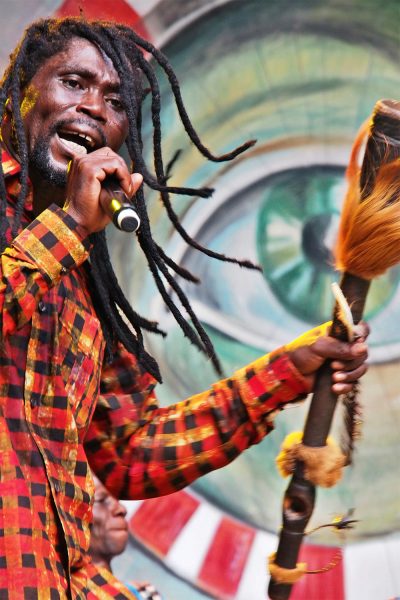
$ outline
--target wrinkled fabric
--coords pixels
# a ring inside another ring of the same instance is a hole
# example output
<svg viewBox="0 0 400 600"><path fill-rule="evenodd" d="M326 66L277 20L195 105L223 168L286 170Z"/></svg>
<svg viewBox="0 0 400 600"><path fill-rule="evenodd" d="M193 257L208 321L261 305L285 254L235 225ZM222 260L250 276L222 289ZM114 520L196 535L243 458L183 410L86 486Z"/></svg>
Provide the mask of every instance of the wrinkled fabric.
<svg viewBox="0 0 400 600"><path fill-rule="evenodd" d="M88 573L95 573L87 555L93 488L89 465L115 497L130 499L146 498L176 491L207 472L226 465L248 446L258 442L273 428L273 415L286 404L303 396L307 391L306 382L293 366L284 348L261 358L205 392L165 408L158 407L155 392L155 380L145 372L132 355L118 346L112 364L103 367L104 340L88 289L88 262L90 243L85 233L66 212L54 204L34 219L29 197L22 216L22 229L12 242L10 230L6 233L10 244L2 254L0 266L0 450L0 600L88 598ZM7 214L11 225L15 214L15 202L19 189L19 165L3 151L2 159L7 188ZM110 590L100 597L118 599L118 592Z"/></svg>

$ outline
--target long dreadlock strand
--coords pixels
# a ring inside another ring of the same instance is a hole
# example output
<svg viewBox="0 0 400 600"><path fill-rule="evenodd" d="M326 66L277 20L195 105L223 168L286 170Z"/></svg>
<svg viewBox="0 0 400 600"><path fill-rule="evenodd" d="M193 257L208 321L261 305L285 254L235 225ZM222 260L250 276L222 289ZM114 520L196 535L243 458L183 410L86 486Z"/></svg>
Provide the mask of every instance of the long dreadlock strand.
<svg viewBox="0 0 400 600"><path fill-rule="evenodd" d="M190 139L202 154L212 161L230 160L252 145L251 141L222 156L214 156L201 142L189 119L182 100L178 81L166 58L148 42L123 25L117 25L100 21L88 22L83 19L68 18L62 20L50 19L38 21L29 27L20 45L14 52L0 88L0 110L3 115L6 99L11 97L10 113L16 136L15 142L21 162L21 190L18 196L14 224L11 235L15 236L20 228L22 211L28 192L28 179L29 157L20 105L21 93L44 62L67 47L74 36L86 39L97 46L112 62L120 80L121 101L126 112L128 124L127 148L136 170L142 173L145 183L152 189L160 192L167 213L174 226L188 244L210 256L252 268L252 263L228 258L208 250L193 240L181 226L171 205L169 193L208 198L213 191L207 187L198 189L167 185L171 165L164 171L161 142L159 86L153 69L144 59L142 50L150 52L169 80L182 123ZM120 288L109 257L105 236L95 234L90 261L84 265L89 274L89 289L102 326L109 356L118 341L135 354L143 365L152 375L161 380L157 362L144 350L142 330L161 333L156 324L143 318L134 311ZM137 237L162 298L187 337L210 357L218 370L219 366L212 344L190 305L189 301L169 269L185 279L196 282L195 276L175 263L153 239L144 199L142 187L137 194L137 205L142 224ZM155 175L150 173L142 155L143 144L141 135L142 103L148 91L143 85L146 79L150 86L153 129L153 150ZM7 238L6 206L4 201L0 209L0 242L4 248ZM184 318L167 289L165 281L191 319L191 324ZM0 193L5 199L6 191L3 171L0 167Z"/></svg>
<svg viewBox="0 0 400 600"><path fill-rule="evenodd" d="M200 283L200 279L194 275L189 271L171 259L158 244L155 244L158 253L168 267L169 267L177 274L184 279L193 283L198 284Z"/></svg>
<svg viewBox="0 0 400 600"><path fill-rule="evenodd" d="M1 82L0 95L0 114L4 119L6 105L11 101L10 107L10 111L12 115L20 116L19 103L19 77L15 77L17 69L16 65L18 56L24 56L26 46L30 35L28 32L20 45L14 52L15 60L6 70ZM25 160L21 162L21 187L17 203L12 230L10 233L12 239L16 234L20 226L20 220L22 212L20 205L24 205L28 188L22 184L26 177L22 170L27 171L27 159L25 154ZM6 215L7 203L3 200L0 207L0 236L1 252L3 252L8 243L7 234L9 227ZM3 166L1 163L0 172L0 190L1 198L5 199L7 196ZM16 126L17 143L24 147L24 129L19 128L20 138L18 142L18 131ZM12 93L14 89L14 99L12 99ZM32 26L32 31L35 27L36 26Z"/></svg>
<svg viewBox="0 0 400 600"><path fill-rule="evenodd" d="M147 242L144 248L146 248L145 256L150 252L155 260L153 260L153 265L156 269L158 264L165 274L169 272L163 267L163 261L177 273L184 278L197 283L199 280L187 270L177 264L169 257L165 253L152 239L149 223L145 213L147 211L142 211L142 219L145 221L146 225L142 224L142 230L146 229L148 235L146 236ZM128 302L124 298L124 302L120 306L133 323L133 311ZM116 59L116 64L121 70L125 65L121 64L122 60ZM113 272L114 287L120 289L114 273ZM165 180L164 176L158 173L157 174L158 180ZM150 331L155 331L151 329L148 323L146 325L146 329ZM188 310L194 315L194 321L196 321L195 316L189 305ZM108 256L107 261L111 270L112 267ZM104 237L104 251L106 251L105 236ZM148 248L156 249L156 252L149 251ZM207 337L206 345L209 347L210 343ZM158 333L164 333L157 329L154 330ZM113 57L112 52L108 51L112 59ZM175 159L180 155L177 152ZM123 56L122 50L119 56ZM140 58L142 57L141 52L139 52ZM128 106L128 113L131 109ZM160 259L157 258L157 253L160 257ZM157 284L161 284L159 280Z"/></svg>
<svg viewBox="0 0 400 600"><path fill-rule="evenodd" d="M150 85L152 92L152 112L153 132L154 164L157 178L164 180L168 179L171 166L167 168L167 174L164 174L161 144L161 126L160 113L161 109L160 92L157 80L151 67L145 60L141 52L137 57L138 62ZM160 193L161 198L169 218L176 230L187 244L199 251L211 257L216 258L222 261L237 264L242 267L261 271L261 267L252 263L251 261L233 258L206 248L193 239L182 226L175 212L172 207L168 191L165 190ZM176 160L177 156L173 158Z"/></svg>
<svg viewBox="0 0 400 600"><path fill-rule="evenodd" d="M196 284L200 284L200 279L192 274L191 272L176 263L167 255L165 253L161 246L156 244L157 251L166 264L180 276L184 279ZM166 169L165 179L168 180L172 175L172 169L174 165L177 161L183 150L178 149L168 163Z"/></svg>
<svg viewBox="0 0 400 600"><path fill-rule="evenodd" d="M172 169L173 167L176 163L180 156L182 152L182 149L177 149L179 150L176 150L173 156L167 164L166 168L166 172L165 176L167 181L172 175Z"/></svg>
<svg viewBox="0 0 400 600"><path fill-rule="evenodd" d="M145 40L133 31L130 34L136 45L142 48L151 54L163 70L168 78L175 100L176 104L181 120L190 139L202 155L212 162L221 162L230 161L251 147L254 146L257 140L250 140L239 146L230 152L219 156L214 155L201 141L190 120L186 110L184 104L180 90L180 86L177 77L165 55L146 40Z"/></svg>
<svg viewBox="0 0 400 600"><path fill-rule="evenodd" d="M17 142L18 152L21 162L21 173L20 178L21 188L17 197L15 215L15 222L12 231L12 235L14 238L17 234L28 190L28 150L25 131L22 119L20 103L21 102L20 79L20 71L21 65L24 59L24 52L28 41L22 44L20 54L16 60L11 79L11 97Z"/></svg>
<svg viewBox="0 0 400 600"><path fill-rule="evenodd" d="M204 329L191 306L190 302L174 277L171 276L164 264L160 259L158 265L160 270L173 290L176 294L192 321L195 329L199 336L205 349L206 353L210 358L218 374L222 375L222 371L220 363L217 357L212 343L208 335Z"/></svg>
<svg viewBox="0 0 400 600"><path fill-rule="evenodd" d="M173 314L179 321L184 330L185 334L188 335L192 342L197 345L211 357L217 369L220 369L211 343L208 337L202 329L189 305L188 300L185 305L192 315L193 315L196 329L200 326L201 331L200 338L206 342L203 346L196 337L192 329L181 315L173 303L169 301L168 295L157 272L157 265L165 276L170 278L167 270L160 259L157 256L155 252L155 256L149 261L153 276L155 276L157 285ZM111 60L115 59L115 65L118 73L121 69L121 61L117 58L114 57L114 51L110 48L108 44L104 44L106 53L110 56ZM173 287L177 292L181 299L185 298L176 282L172 282ZM123 323L118 313L112 316L115 317L114 326L116 323L119 328ZM144 349L140 346L135 348L135 354L143 355ZM124 337L131 338L132 333L128 331L124 331ZM137 327L137 323L133 322L131 318L132 325ZM134 118L130 118L130 122L135 123ZM128 119L131 108L128 106ZM154 247L154 243L150 237L152 246ZM124 56L122 52L120 56ZM131 131L135 128L131 127ZM148 243L144 245L148 247Z"/></svg>
<svg viewBox="0 0 400 600"><path fill-rule="evenodd" d="M182 277L196 283L200 281L195 276L185 269L179 266L169 257L165 253L159 245L154 245L158 253L167 265L171 268L178 274ZM158 179L162 181L166 181L168 176L164 176L159 172L156 173ZM140 51L137 51L136 56L141 62L142 56ZM177 152L170 166L172 167L173 162L178 158L180 152ZM128 106L128 112L130 109Z"/></svg>
<svg viewBox="0 0 400 600"><path fill-rule="evenodd" d="M191 342L204 351L203 346L194 333L192 329L180 313L170 297L163 283L158 271L159 260L156 253L153 248L155 245L152 239L148 220L144 204L144 196L142 191L138 190L136 197L136 206L141 222L141 226L137 233L137 237L140 245L146 257L150 269L158 289L164 301L174 316L177 321L184 331L185 335L189 338Z"/></svg>
<svg viewBox="0 0 400 600"><path fill-rule="evenodd" d="M139 102L138 103L138 108L136 118L136 127L138 134L138 141L141 153L143 149L143 142L141 133L142 127L142 117L143 119L142 111L144 102L146 98L151 91L150 88L145 88L147 89L142 90Z"/></svg>
<svg viewBox="0 0 400 600"><path fill-rule="evenodd" d="M222 372L219 362L210 339L200 323L191 306L188 299L179 286L175 278L172 277L160 257L148 250L148 244L154 243L145 232L149 224L145 216L141 228L138 233L138 238L142 248L148 259L149 265L159 291L168 307L181 327L184 333L190 340L195 345L201 350L205 351L212 361L218 373L221 374ZM167 281L173 291L175 292L181 303L192 320L194 328L186 321L178 310L172 299L168 293L159 274L159 270ZM140 189L136 196L137 200L137 207L140 208L144 201L143 193Z"/></svg>
<svg viewBox="0 0 400 600"><path fill-rule="evenodd" d="M192 274L191 272L176 263L167 255L165 253L161 246L156 244L157 251L166 264L180 276L184 279L193 283L198 284L200 283L200 279ZM168 180L172 175L172 169L174 165L177 161L182 152L179 148L168 163L166 169L165 179Z"/></svg>
<svg viewBox="0 0 400 600"><path fill-rule="evenodd" d="M8 223L6 217L6 202L0 202L0 251L2 252L7 245L7 241L6 234L8 227ZM7 92L11 75L10 73L4 77L3 84L3 88L0 88L0 115L3 115L7 100ZM3 168L2 162L0 159L0 198L6 198L7 193L5 183L4 173Z"/></svg>
<svg viewBox="0 0 400 600"><path fill-rule="evenodd" d="M144 350L143 346L126 325L119 314L114 310L110 300L109 290L104 284L102 274L99 268L99 261L96 260L91 262L91 270L95 286L101 296L107 317L111 322L113 331L124 346L140 358L142 364L158 381L162 381L158 366L155 360ZM95 255L99 248L93 248Z"/></svg>
<svg viewBox="0 0 400 600"><path fill-rule="evenodd" d="M114 302L115 308L110 314L112 327L116 330L117 335L128 349L136 355L157 379L161 378L158 369L154 369L156 363L144 350L141 326L150 332L166 335L161 330L157 328L156 324L145 319L133 310L119 285L110 261L105 238L105 232L97 236L97 247L92 260L94 268L93 273L98 288L104 292L104 287L96 275L100 274L107 283L108 294L106 300L109 306ZM124 81L122 66L118 54L113 48L108 35L104 41L96 32L92 32L91 40L101 47L113 63L120 77L120 82ZM121 309L136 332L136 338L118 312L118 307ZM131 98L136 99L136 94L132 90Z"/></svg>
<svg viewBox="0 0 400 600"><path fill-rule="evenodd" d="M7 244L6 232L8 228L8 224L6 216L6 202L0 202L0 249L2 253ZM5 183L4 172L2 162L0 159L0 198L6 198L7 193ZM6 95L4 92L0 92L0 114L3 114L6 99Z"/></svg>
<svg viewBox="0 0 400 600"><path fill-rule="evenodd" d="M202 344L213 363L217 371L221 374L221 368L218 360L215 354L211 341L196 316L187 298L176 281L170 274L163 261L155 254L152 253L152 258L150 267L156 280L157 286L171 310L177 315L175 307L172 310L171 301L158 274L157 269L158 268L176 294L192 321L194 328L199 336ZM166 181L167 177L164 172L161 147L160 96L158 84L153 72L140 51L136 50L136 59L142 70L149 82L152 94L153 147L154 151L154 165L157 179L160 181ZM193 330L191 326L183 319L179 316L181 326L183 327L185 333L194 341ZM142 245L147 257L146 246L148 246L150 236L143 236L148 243ZM149 224L146 218L144 223L142 223L142 229L149 229ZM167 191L163 191L160 196L167 197L169 206L169 195ZM176 266L172 259L169 260Z"/></svg>
<svg viewBox="0 0 400 600"><path fill-rule="evenodd" d="M110 282L109 289L111 297L125 314L131 323L136 325L138 329L144 328L150 332L159 334L165 337L166 333L158 328L158 323L144 318L135 311L133 309L123 294L123 293L116 276L111 262L108 250L105 231L104 230L94 235L96 247L99 251L94 255L94 260L99 263L99 269L104 275L107 274L110 278Z"/></svg>
<svg viewBox="0 0 400 600"><path fill-rule="evenodd" d="M141 155L141 151L142 147L141 140L136 127L130 126L129 131L129 143L128 148L136 158L136 168L143 176L144 182L155 191L172 193L181 195L196 196L206 198L210 197L214 190L211 188L196 188L177 186L165 186L165 178L154 177L149 171ZM142 53L134 44L130 47L136 60L142 71L147 64L143 57ZM125 107L130 123L132 126L136 122L137 110L133 116L132 108L128 103ZM117 39L113 40L117 48L123 44ZM152 99L154 100L155 94L155 90L151 86ZM126 85L124 77L120 86ZM123 61L123 54L121 54L121 61ZM152 111L152 117L155 115Z"/></svg>
<svg viewBox="0 0 400 600"><path fill-rule="evenodd" d="M142 52L133 45L132 50L138 64L148 80L152 94L152 115L154 135L153 139L155 162L156 176L158 181L166 182L168 180L169 172L173 164L178 158L180 151L177 151L170 164L167 168L167 172L164 176L162 163L161 142L160 103L160 94L158 84L154 73L151 67L144 58ZM167 210L167 213L171 221L186 242L196 249L210 256L246 267L260 270L260 267L255 265L249 261L226 257L224 254L217 253L203 247L190 237L181 225L175 213L172 208L169 198L169 191L177 192L178 188L167 187L163 187L165 191L161 191L161 197ZM165 261L173 270L184 278L197 283L199 279L195 277L187 271L183 271L178 265L163 252L162 257ZM199 195L205 196L209 193L204 188L200 191L194 190ZM178 193L186 193L189 188L179 188ZM152 181L146 182L155 189L160 189L162 188L152 186ZM136 140L134 135L132 147L134 151ZM128 105L127 109L128 113L131 109ZM156 247L160 252L160 246ZM119 55L123 56L122 51Z"/></svg>
<svg viewBox="0 0 400 600"><path fill-rule="evenodd" d="M148 259L151 270L157 286L163 298L188 337L195 344L201 349L206 350L207 354L211 357L216 368L220 371L218 360L216 358L211 342L202 327L192 309L189 302L177 283L170 275L162 259L158 256L156 252L151 252L155 245L152 239L150 231L150 225L146 214L142 214L143 219L142 224L141 231L138 236L142 247ZM192 319L195 328L200 338L201 342L199 341L192 328L180 314L166 290L158 273L159 269L177 295L183 305ZM159 129L155 129L154 140L154 147L156 174L158 180L165 181L166 178L163 172L162 165L158 159L159 135ZM154 114L159 108L158 104L153 102L156 94L151 81L150 82L152 92L153 108L153 121L157 123L157 119L154 119ZM143 194L138 192L137 197L138 205L143 204ZM176 266L172 259L167 260L170 265ZM142 58L141 54L137 57L140 64Z"/></svg>

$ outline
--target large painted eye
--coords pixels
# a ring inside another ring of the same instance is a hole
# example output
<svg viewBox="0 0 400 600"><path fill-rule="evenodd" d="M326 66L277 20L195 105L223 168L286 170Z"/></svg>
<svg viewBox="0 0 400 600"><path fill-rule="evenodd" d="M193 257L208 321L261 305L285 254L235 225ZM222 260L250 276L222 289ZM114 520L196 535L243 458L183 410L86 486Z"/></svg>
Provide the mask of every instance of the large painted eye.
<svg viewBox="0 0 400 600"><path fill-rule="evenodd" d="M313 325L328 320L332 313L332 300L331 283L339 277L334 270L334 258L332 250L335 243L344 189L343 169L339 167L316 165L305 168L289 170L271 177L265 182L260 193L262 200L258 213L257 234L257 253L267 283L274 294L288 312ZM364 317L369 320L381 313L392 299L398 287L399 279L399 269L393 269L373 283L369 295ZM379 328L378 337L384 345L387 341L384 331Z"/></svg>
<svg viewBox="0 0 400 600"><path fill-rule="evenodd" d="M183 285L193 307L210 334L227 374L266 352L285 343L313 325L330 318L333 302L329 283L338 276L332 268L331 254L345 188L344 173L354 135L379 98L397 97L400 83L396 2L387 0L384 12L376 0L368 12L361 3L353 3L347 12L333 2L297 3L294 12L289 4L255 1L218 3L218 8L182 29L164 48L181 81L181 92L193 121L204 142L217 153L223 153L247 139L258 138L257 146L233 164L208 164L188 142L165 80L161 78L163 149L166 163L179 147L183 153L174 168L170 184L216 187L215 197L207 200L173 197L173 205L187 231L200 242L220 252L261 263L263 274L212 260L186 247L162 212L157 194L147 194L154 235L166 252L202 278L202 286ZM357 460L339 488L319 492L314 522L323 523L333 515L355 506L359 520L352 539L389 532L399 527L399 493L393 493L399 450L398 424L399 420L400 290L398 269L392 270L371 286L366 313L371 324L371 367L362 384L362 401L365 407L364 439L357 447ZM196 491L235 516L269 531L278 531L281 521L281 501L285 484L275 470L274 459L285 434L302 426L306 408L287 409L276 421L276 431L225 469L202 478L195 484ZM134 242L113 233L115 256L130 299L137 310L159 320L170 331L166 341L150 336L146 346L158 359L166 383L159 389L161 401L168 404L204 389L217 378L210 365L187 341L165 310L145 265L134 251ZM151 166L152 118L145 106L143 138L147 162Z"/></svg>
<svg viewBox="0 0 400 600"><path fill-rule="evenodd" d="M368 56L368 70L364 45L350 45L332 30L329 35L304 33L291 36L284 27L278 36L268 27L269 4L257 9L255 20L248 18L255 5L245 3L236 14L226 8L231 26L242 34L221 46L218 16L212 14L172 40L165 49L181 80L182 93L194 122L209 146L220 153L249 138L259 138L257 146L233 164L219 165L207 163L187 141L166 84L161 78L163 141L163 151L167 161L178 147L183 150L170 183L195 186L210 185L217 189L213 199L201 200L173 197L174 208L193 237L217 251L259 262L264 268L264 275L213 260L187 248L167 221L156 194L147 196L154 234L167 252L202 278L202 286L184 285L190 301L211 336L227 374L301 333L315 323L329 319L333 302L328 287L335 275L330 265L330 256L345 186L343 175L357 126L367 117L378 98L395 96L400 86L400 75L390 56L375 49ZM216 377L208 361L186 342L174 321L166 312L145 266L136 255L134 269L124 257L131 254L134 243L119 236L116 244L121 274L136 309L158 319L170 330L166 341L151 336L146 343L159 360L166 383L159 392L165 402L182 398L207 387ZM251 464L249 490L261 481L266 461L271 465L283 435L301 423L301 411L288 411L278 422L278 431L227 469L195 484L210 497L226 501L226 508L274 531L279 526L282 483L270 466L266 494L273 498L266 509L255 504L238 483L245 465ZM394 367L400 352L399 307L399 273L394 269L372 287L367 310L372 330L370 340L373 384L364 384L363 398L372 404L382 393L377 382ZM149 165L151 161L152 119L145 109L143 139ZM367 513L358 531L380 530L371 501L365 509ZM397 378L385 376L385 398L397 398ZM394 502L387 498L386 529L393 523ZM387 468L375 454L376 472L389 474ZM325 507L340 502L334 490ZM387 444L395 443L392 434L383 436ZM384 415L373 410L375 424ZM208 53L204 56L204 34L207 38ZM353 23L355 40L359 30ZM262 21L266 28L254 25ZM389 412L397 406L391 402Z"/></svg>
<svg viewBox="0 0 400 600"><path fill-rule="evenodd" d="M227 373L239 367L245 359L249 361L261 353L279 346L308 328L331 319L333 302L331 283L340 277L333 267L333 251L345 188L344 166L324 164L296 167L296 161L300 161L301 149L292 153L284 171L267 173L230 196L218 191L214 201L206 207L200 202L194 204L183 219L183 223L197 241L223 254L249 258L263 267L263 275L227 263L213 260L191 249L176 236L169 243L176 259L202 279L202 286L183 285L201 321L210 328ZM399 271L396 267L372 283L365 314L371 325L371 360L378 363L384 358L397 358L400 351L400 332L391 325L400 311L398 300L400 296ZM195 366L185 376L193 376L197 385L199 359L196 351L187 350L183 341L182 358L186 364L193 359ZM182 343L171 319L171 343L174 347L173 363L179 372L179 354ZM240 185L243 168L232 168L220 183L225 191L227 183ZM155 307L162 321L168 319L161 303L155 300Z"/></svg>

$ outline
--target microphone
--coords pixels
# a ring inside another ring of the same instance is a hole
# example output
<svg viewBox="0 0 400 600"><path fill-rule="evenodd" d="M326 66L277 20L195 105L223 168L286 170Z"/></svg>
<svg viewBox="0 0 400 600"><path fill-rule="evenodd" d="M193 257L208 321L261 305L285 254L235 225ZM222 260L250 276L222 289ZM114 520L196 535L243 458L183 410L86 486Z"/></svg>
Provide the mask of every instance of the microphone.
<svg viewBox="0 0 400 600"><path fill-rule="evenodd" d="M111 218L113 223L119 230L131 233L137 231L140 226L140 219L136 211L121 187L117 178L109 175L102 183L102 188L107 191L110 197L107 204L105 201L102 205L103 208Z"/></svg>

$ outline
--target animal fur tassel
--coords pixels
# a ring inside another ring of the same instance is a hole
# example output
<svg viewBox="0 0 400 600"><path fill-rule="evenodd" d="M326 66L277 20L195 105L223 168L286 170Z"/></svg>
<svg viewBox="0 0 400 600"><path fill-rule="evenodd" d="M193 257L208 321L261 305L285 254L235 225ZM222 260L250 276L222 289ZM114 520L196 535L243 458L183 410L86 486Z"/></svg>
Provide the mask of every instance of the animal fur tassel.
<svg viewBox="0 0 400 600"><path fill-rule="evenodd" d="M358 155L362 139L357 141L348 170L348 179L349 187L343 208L336 250L336 264L337 270L350 273L363 279L370 280L380 275L399 262L400 258L400 159L395 160L384 166L378 172L375 185L370 193L362 199L362 192L360 188L360 169L358 165Z"/></svg>
<svg viewBox="0 0 400 600"><path fill-rule="evenodd" d="M351 311L354 324L361 320L367 295L371 280L399 262L400 254L400 103L392 100L382 100L377 103L371 120L363 125L354 143L346 175L349 186L342 213L336 252L336 267L344 273L340 285ZM307 479L306 454L295 462L294 472L283 499L283 524L274 563L282 572L289 573L295 569L303 536L314 507L316 490L313 482ZM303 433L302 446L314 453L325 448L337 401L331 389L331 366L326 362L319 371L314 388L314 392ZM288 600L292 586L290 578L275 580L272 569L268 592L271 600ZM348 336L347 330L340 318L340 309L336 303L330 334L339 339L346 340ZM348 408L349 438L353 435L358 409L356 399L352 398ZM359 164L359 154L366 139L367 143L361 168ZM350 463L349 456L344 456L344 462ZM349 450L353 446L350 439Z"/></svg>

